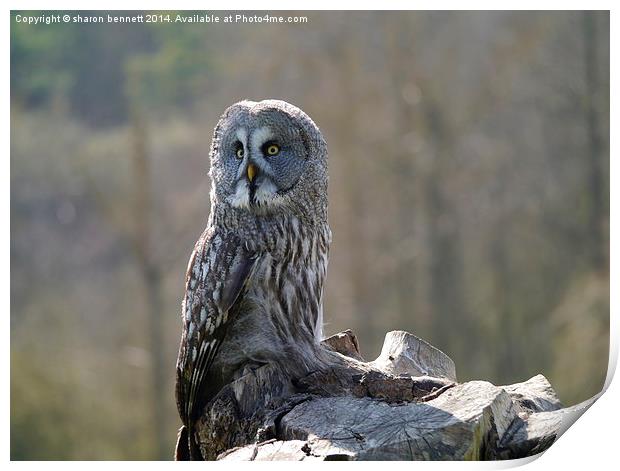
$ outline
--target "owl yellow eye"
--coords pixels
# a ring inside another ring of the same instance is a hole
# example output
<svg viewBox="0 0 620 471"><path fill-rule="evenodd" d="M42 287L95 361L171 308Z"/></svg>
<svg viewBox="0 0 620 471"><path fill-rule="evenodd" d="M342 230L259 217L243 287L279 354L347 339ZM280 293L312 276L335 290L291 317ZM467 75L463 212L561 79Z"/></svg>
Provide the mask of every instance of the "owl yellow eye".
<svg viewBox="0 0 620 471"><path fill-rule="evenodd" d="M236 151L236 157L240 159L242 159L244 156L244 151L243 147L239 147Z"/></svg>
<svg viewBox="0 0 620 471"><path fill-rule="evenodd" d="M274 144L271 144L266 147L266 154L270 156L274 156L278 154L280 151L280 149L278 145Z"/></svg>

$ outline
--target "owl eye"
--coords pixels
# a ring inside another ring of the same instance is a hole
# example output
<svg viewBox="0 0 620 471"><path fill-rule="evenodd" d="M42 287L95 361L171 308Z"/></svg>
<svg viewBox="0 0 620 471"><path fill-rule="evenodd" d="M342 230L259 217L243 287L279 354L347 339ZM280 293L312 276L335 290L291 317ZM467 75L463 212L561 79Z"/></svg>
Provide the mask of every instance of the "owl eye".
<svg viewBox="0 0 620 471"><path fill-rule="evenodd" d="M269 156L273 156L277 155L280 151L280 147L277 144L273 143L266 143L264 147L264 153Z"/></svg>
<svg viewBox="0 0 620 471"><path fill-rule="evenodd" d="M236 146L236 149L235 154L238 159L242 159L244 156L244 149L241 143L239 141Z"/></svg>

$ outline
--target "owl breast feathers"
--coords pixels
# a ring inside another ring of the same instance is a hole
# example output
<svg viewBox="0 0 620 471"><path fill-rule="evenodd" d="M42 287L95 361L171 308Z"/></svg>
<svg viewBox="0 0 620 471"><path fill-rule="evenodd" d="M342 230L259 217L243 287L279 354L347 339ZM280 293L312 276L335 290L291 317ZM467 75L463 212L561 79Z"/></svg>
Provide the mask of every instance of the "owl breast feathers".
<svg viewBox="0 0 620 471"><path fill-rule="evenodd" d="M327 220L327 151L325 142L315 123L299 109L283 101L267 100L260 102L242 101L228 108L216 126L210 151L211 211L206 229L196 244L187 269L185 293L181 311L183 328L177 364L176 396L180 416L185 426L191 457L197 459L201 457L194 434L193 425L210 399L248 365L272 364L293 377L304 374L321 366L318 345L322 335L322 296L331 236Z"/></svg>

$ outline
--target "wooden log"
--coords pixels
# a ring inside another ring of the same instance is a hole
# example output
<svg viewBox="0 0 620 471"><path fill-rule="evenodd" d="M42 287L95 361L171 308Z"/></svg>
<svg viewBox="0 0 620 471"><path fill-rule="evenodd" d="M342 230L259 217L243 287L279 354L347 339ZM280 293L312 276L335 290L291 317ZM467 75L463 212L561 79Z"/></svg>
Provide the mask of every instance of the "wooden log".
<svg viewBox="0 0 620 471"><path fill-rule="evenodd" d="M560 401L548 380L543 375L539 374L524 382L501 387L511 395L513 399L524 409L530 412L542 412L558 410L563 407Z"/></svg>
<svg viewBox="0 0 620 471"><path fill-rule="evenodd" d="M522 457L531 456L542 452L549 448L566 429L571 426L580 415L595 402L598 396L580 404L570 407L560 409L556 408L531 414L520 418L513 423L494 451L494 459L509 459L513 457Z"/></svg>
<svg viewBox="0 0 620 471"><path fill-rule="evenodd" d="M511 459L529 456L545 451L574 419L576 414L582 412L590 403L563 409L530 413L519 405L519 397L513 397L504 388L482 381L460 384L428 403L390 404L369 398L314 398L299 404L281 418L279 440L238 448L219 457L224 460L280 460L284 459L305 460L440 460ZM521 394L533 394L537 386L547 380L542 377L518 384ZM527 390L528 383L533 389Z"/></svg>
<svg viewBox="0 0 620 471"><path fill-rule="evenodd" d="M196 424L197 436L203 457L208 460L214 460L220 453L237 446L255 442L265 435L268 437L274 427L274 416L282 412L278 410L294 398L294 390L289 378L285 377L269 364L255 369L247 368L239 378L223 388L205 408L202 416Z"/></svg>
<svg viewBox="0 0 620 471"><path fill-rule="evenodd" d="M572 416L561 404L554 390L544 376L538 375L524 382L499 387L485 381L472 381L457 385L454 363L444 353L411 334L400 331L388 333L380 356L373 362L363 362L355 335L348 330L325 340L323 345L334 359L332 367L300 378L290 378L268 365L247 369L233 382L225 387L206 407L196 427L202 454L207 459L234 460L466 460L519 458L547 449L559 434L566 417Z"/></svg>
<svg viewBox="0 0 620 471"><path fill-rule="evenodd" d="M454 362L446 354L414 335L404 331L393 331L386 334L381 354L371 365L386 373L396 375L407 374L413 376L426 376L438 378L444 378L456 382L457 380Z"/></svg>
<svg viewBox="0 0 620 471"><path fill-rule="evenodd" d="M351 358L361 361L364 361L360 353L358 340L354 333L350 330L346 330L329 337L323 340L322 344L330 348L334 351Z"/></svg>
<svg viewBox="0 0 620 471"><path fill-rule="evenodd" d="M505 391L486 382L471 382L453 388L434 400L424 403L406 403L395 405L368 398L317 398L298 405L282 418L280 429L280 441L294 441L291 445L283 448L290 454L293 449L303 451L308 456L324 459L371 460L455 460L484 458L485 451L490 445L487 441L503 437L510 424L517 416L518 409ZM248 450L241 449L222 457L224 459L245 459ZM273 454L274 442L257 447L269 446L270 453L261 453L261 459L277 457Z"/></svg>

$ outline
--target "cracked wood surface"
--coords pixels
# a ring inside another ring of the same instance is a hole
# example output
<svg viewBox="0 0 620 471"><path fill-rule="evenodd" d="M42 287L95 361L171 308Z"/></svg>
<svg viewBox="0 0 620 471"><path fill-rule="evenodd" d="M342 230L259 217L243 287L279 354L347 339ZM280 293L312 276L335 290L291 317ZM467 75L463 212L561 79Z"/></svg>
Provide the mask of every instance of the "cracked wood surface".
<svg viewBox="0 0 620 471"><path fill-rule="evenodd" d="M544 376L538 375L524 382L499 387L485 381L471 381L457 385L454 362L438 349L409 333L398 331L388 333L380 356L374 362L364 362L360 354L357 339L351 331L344 331L325 340L322 345L338 354L342 361L329 371L317 372L300 379L287 378L268 365L255 369L247 369L240 378L224 388L206 408L197 426L198 441L205 459L234 460L467 460L520 458L544 451L555 441L568 417L574 417L574 410L563 408L554 390Z"/></svg>

